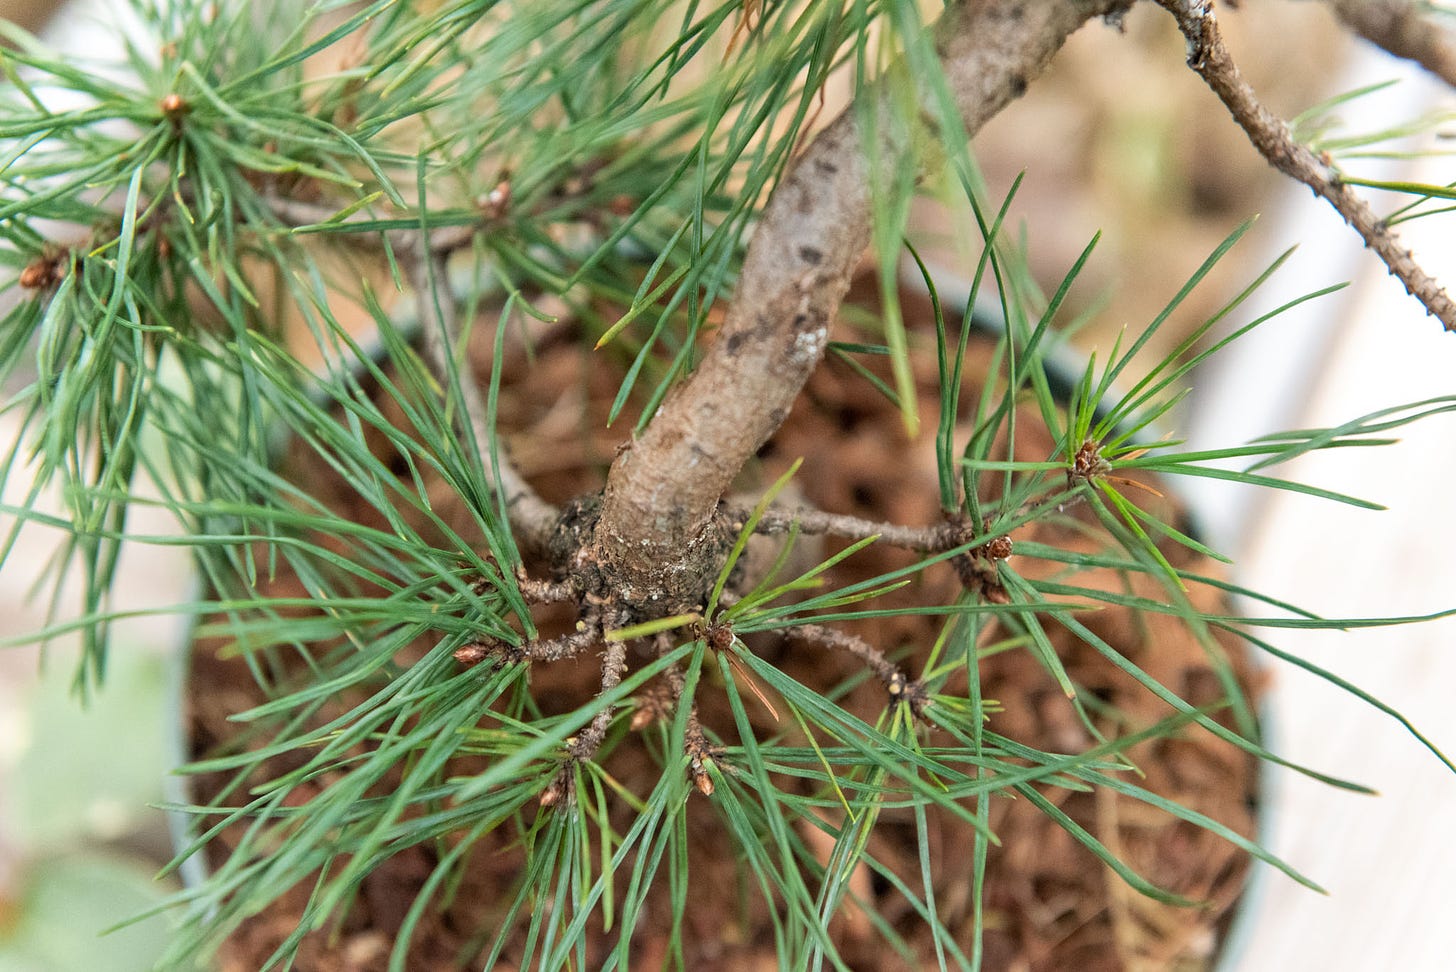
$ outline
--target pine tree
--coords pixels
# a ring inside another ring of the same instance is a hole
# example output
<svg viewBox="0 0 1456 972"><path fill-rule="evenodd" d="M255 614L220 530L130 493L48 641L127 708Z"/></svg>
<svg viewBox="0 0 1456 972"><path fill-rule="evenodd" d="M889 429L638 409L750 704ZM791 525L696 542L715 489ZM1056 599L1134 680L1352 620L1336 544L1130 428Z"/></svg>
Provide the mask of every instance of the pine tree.
<svg viewBox="0 0 1456 972"><path fill-rule="evenodd" d="M421 917L459 893L484 852L520 854L521 878L463 963L631 968L634 929L670 928L667 962L690 966L697 930L682 921L705 848L689 828L690 811L714 817L739 864L741 888L707 890L761 901L781 968L844 967L830 919L850 912L862 876L892 884L927 931L928 957L887 919L871 917L875 934L907 961L979 967L984 916L977 896L969 936L951 931L936 909L929 820L956 820L975 836L962 862L979 897L998 795L1030 800L1140 892L1176 901L1060 810L1048 790L1106 789L1200 826L1309 884L1241 833L1139 786L1128 750L1146 739L1200 731L1270 761L1227 654L1237 639L1278 652L1218 598L1238 592L1278 613L1287 607L1187 566L1215 554L1147 504L1145 476L1214 475L1356 503L1363 501L1256 471L1305 451L1376 443L1393 427L1453 406L1446 400L1197 454L1147 436L1178 402L1187 372L1226 341L1203 341L1275 268L1150 368L1132 360L1244 231L1234 232L1143 331L1057 394L1050 356L1086 254L1046 296L1002 227L1009 201L986 198L969 139L1031 84L1074 30L1125 13L1132 0L964 0L927 22L922 5L577 0L239 4L134 0L124 65L75 64L7 26L2 253L17 293L0 331L0 375L35 374L5 407L25 415L26 437L6 456L2 474L58 486L69 507L62 523L27 505L8 513L67 531L57 570L80 564L86 602L84 633L83 689L103 680L117 555L132 504L161 504L183 525L208 593L181 608L247 662L269 700L236 716L241 731L191 772L227 775L213 806L195 807L193 856L227 830L228 855L178 902L186 921L169 961L184 967L289 889L309 888L307 907L269 964L285 967L309 935L343 921L374 868L413 847L435 855L392 944L391 968L412 968ZM731 494L829 354L852 363L900 412L907 435L934 426L939 523L880 523L786 503L789 474L745 501ZM558 506L517 470L500 431L501 386L530 364L536 334L564 322L618 384L608 418L621 443L600 488ZM933 305L939 414L922 414L897 276L911 199L931 189L951 199L980 239L972 292L994 297L1003 336L979 400L962 398L971 313ZM1187 40L1187 58L1272 165L1326 198L1444 328L1456 330L1456 309L1332 158L1296 141L1239 76L1208 2L1160 0ZM1045 752L991 731L977 669L987 651L1028 652L1097 742L1079 754ZM1206 646L1224 695L1216 705L1186 700L1108 644L1084 611L1099 606L1177 619ZM1103 734L1095 699L1063 667L1051 632L1073 636L1169 707L1167 720L1129 735ZM1352 30L1453 78L1422 4L1331 2ZM853 675L813 683L750 647L767 634L852 663ZM874 255L875 333L849 342L832 329L866 251ZM889 614L943 619L934 645L875 645L854 624ZM948 562L962 582L951 601L881 609L879 598ZM822 580L872 543L912 551L908 566L831 589ZM875 857L875 833L888 818L914 832L920 872L898 873ZM348 486L350 503L334 503L280 460L280 436ZM563 710L543 695L549 669L589 667L594 690ZM1097 546L1060 549L1023 538L1047 523L1097 536ZM1014 446L1027 415L1045 424L1051 448L1031 458ZM610 769L634 745L656 762L630 785ZM1405 185L1414 205L1440 208L1451 189ZM847 701L861 681L879 685L871 711ZM812 536L848 544L799 564ZM1269 623L1338 628L1351 622L1300 615ZM551 604L570 610L570 626L543 631ZM1125 589L1083 582L1097 569L1128 579ZM833 84L850 88L842 111L825 107ZM1254 465L1230 474L1209 464L1233 457Z"/></svg>

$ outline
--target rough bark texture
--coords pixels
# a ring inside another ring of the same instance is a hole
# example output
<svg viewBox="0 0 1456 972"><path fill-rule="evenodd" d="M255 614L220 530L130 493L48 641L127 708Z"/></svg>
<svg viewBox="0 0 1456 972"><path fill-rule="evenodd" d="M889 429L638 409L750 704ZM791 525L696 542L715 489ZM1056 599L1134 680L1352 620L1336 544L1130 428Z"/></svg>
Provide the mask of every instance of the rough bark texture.
<svg viewBox="0 0 1456 972"><path fill-rule="evenodd" d="M667 399L642 436L620 455L610 471L593 547L584 553L614 581L613 593L640 615L665 614L700 602L713 548L710 527L719 501L742 466L778 427L826 348L829 326L870 238L873 212L867 154L880 160L887 172L916 163L907 140L894 140L895 125L879 125L877 151L867 153L853 107L820 133L789 169L768 202L747 253L744 268L722 332L695 374ZM1093 0L1052 3L1045 0L968 0L948 9L936 29L937 48L966 129L971 133L1026 89L1074 30L1091 18L1124 10L1132 0Z"/></svg>
<svg viewBox="0 0 1456 972"><path fill-rule="evenodd" d="M1429 3L1416 0L1327 0L1328 4L1347 28L1394 55L1414 61L1450 85L1456 86L1456 28L1456 23L1447 15L1444 25L1440 21L1441 13L1432 9Z"/></svg>

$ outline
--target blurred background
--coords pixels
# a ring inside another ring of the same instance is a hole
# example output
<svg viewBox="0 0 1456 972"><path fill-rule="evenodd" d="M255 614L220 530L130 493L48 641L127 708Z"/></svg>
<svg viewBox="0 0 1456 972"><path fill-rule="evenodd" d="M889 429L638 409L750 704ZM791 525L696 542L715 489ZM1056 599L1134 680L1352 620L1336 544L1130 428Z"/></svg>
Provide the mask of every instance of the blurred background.
<svg viewBox="0 0 1456 972"><path fill-rule="evenodd" d="M1228 445L1282 428L1334 424L1386 406L1456 392L1456 336L1443 334L1328 209L1266 167L1215 99L1183 64L1183 44L1164 13L1144 4L1117 27L1094 23L1076 36L1025 98L988 125L975 144L994 198L1026 171L1010 222L1024 231L1038 278L1053 287L1096 231L1104 237L1073 297L1092 318L1075 342L1084 352L1106 351L1124 325L1136 334L1231 229L1256 212L1259 224L1184 306L1147 353L1169 349L1292 244L1301 250L1232 324L1342 279L1353 285L1264 327L1201 373L1178 425L1195 446ZM83 708L69 691L72 667L67 644L0 650L0 972L147 969L167 933L166 917L151 917L98 941L98 932L146 910L171 888L152 879L171 847L161 803L175 743L178 621L151 619L120 629L105 691ZM1303 672L1273 664L1267 715L1273 748L1292 761L1375 787L1381 797L1354 796L1285 772L1269 772L1265 828L1268 846L1331 892L1322 898L1275 874L1258 876L1225 969L1451 969L1456 933L1445 912L1456 903L1456 779L1392 718ZM1329 616L1427 614L1456 606L1456 517L1451 508L1456 428L1444 417L1412 428L1396 447L1310 456L1276 474L1338 489L1391 507L1376 514L1289 494L1248 495L1197 480L1194 502L1213 545L1234 557L1241 583ZM1321 4L1250 1L1220 14L1228 44L1265 104L1285 118L1340 92L1398 78L1399 84L1339 109L1349 131L1370 130L1452 107L1452 97L1413 68L1347 38ZM1278 644L1352 680L1407 716L1439 746L1456 753L1456 625L1445 622L1341 634L1279 632ZM93 53L116 36L100 25L104 0L59 5L41 0L0 0L0 16L38 31L56 46ZM0 576L0 638L41 627L50 606L28 596L56 540L29 529ZM151 546L122 567L125 603L141 608L187 601L193 592L186 559ZM1409 224L1405 238L1429 271L1456 283L1456 234L1440 218ZM1361 175L1451 184L1456 177L1451 159L1433 155L1363 162ZM964 266L943 218L928 204L917 214L915 232L949 280ZM0 444L15 435L0 415Z"/></svg>

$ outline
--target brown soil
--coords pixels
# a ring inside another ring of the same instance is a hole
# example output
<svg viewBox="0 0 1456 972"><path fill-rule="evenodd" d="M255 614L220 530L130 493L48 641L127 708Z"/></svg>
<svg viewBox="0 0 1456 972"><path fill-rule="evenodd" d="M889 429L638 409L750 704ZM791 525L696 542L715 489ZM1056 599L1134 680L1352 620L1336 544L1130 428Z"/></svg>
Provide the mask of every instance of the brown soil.
<svg viewBox="0 0 1456 972"><path fill-rule="evenodd" d="M1245 855L1206 832L1121 796L1042 787L1042 793L1158 886L1210 905L1181 909L1142 898L1027 800L996 799L990 822L1002 845L990 852L985 897L986 970L1154 970L1206 968L1248 868ZM931 437L907 443L897 412L848 367L832 360L818 370L787 423L748 476L768 480L799 455L805 461L796 483L806 500L821 509L907 524L934 524L939 515ZM530 362L517 351L506 363L500 418L519 465L548 499L558 502L596 488L622 432L603 429L601 417L617 386L615 374L566 327L542 336ZM770 922L709 799L695 794L688 804L689 845L696 849L685 923L688 968L700 971L776 968ZM383 969L406 910L436 862L434 846L401 852L365 879L356 904L339 928L306 938L295 967L310 972ZM1135 781L1250 835L1255 767L1245 754L1192 730L1175 738L1141 744L1129 754L1145 776ZM512 831L470 859L448 909L430 911L417 930L408 968L418 971L480 966L480 936L493 937L501 902L514 898L522 857ZM1036 748L1074 753L1093 742L1052 679L1025 648L987 657L981 670L985 696L1001 703L988 728ZM1221 696L1202 647L1175 621L1105 608L1088 625L1152 676L1198 705L1215 703ZM863 971L935 967L931 942L919 919L892 886L864 871L852 888L920 952L911 965L885 946L867 915L850 906L831 925L846 963ZM216 644L202 644L196 653L190 719L198 756L223 748L237 729L226 717L263 700L243 660L221 658ZM1111 735L1135 731L1167 717L1171 710L1060 628L1048 627L1072 680L1108 706L1099 729ZM929 829L935 894L942 920L964 949L972 944L971 831L964 822L932 816ZM294 928L310 890L307 881L245 924L224 946L223 970L256 970ZM831 686L856 673L857 663L812 647L769 639L753 643L754 650L806 684ZM858 625L857 632L887 651L905 650L903 664L914 674L940 629L938 619L903 616ZM868 851L920 887L915 825L909 813L886 811L871 837ZM536 665L531 682L534 697L558 711L585 699L598 676L595 664ZM623 786L645 795L659 771L640 736L633 735L605 758ZM953 570L941 565L883 600L883 605L949 603L959 583ZM852 583L908 562L909 554L876 546L839 565L829 584ZM658 969L667 957L665 923L647 918L635 931L630 969ZM866 679L842 703L871 721L884 707L883 687ZM710 687L698 695L704 724L733 740L726 704ZM923 414L933 426L936 404L934 358L918 360ZM330 474L296 470L317 496L331 490L344 508L358 505ZM459 499L431 484L435 510L463 531L469 522ZM1126 586L1156 597L1155 585L1110 574L1079 576L1079 583ZM1051 444L1036 440L1029 412L1021 426L1019 452L1044 459ZM1091 542L1068 528L1036 528L1036 539L1069 547ZM592 968L617 936L593 928L587 963ZM761 735L784 731L766 707L750 712ZM978 345L968 366L968 402L989 350ZM224 779L199 776L199 802L214 798ZM1011 565L1026 577L1051 568L1013 554ZM231 830L211 846L215 862L237 844ZM300 589L295 579L272 580L273 594ZM488 340L480 341L476 364L488 374ZM614 824L625 830L631 810L619 804ZM1249 684L1243 653L1226 645ZM1211 608L1215 596L1195 589L1190 596ZM1170 548L1166 554L1190 565L1187 552ZM355 509L359 518L379 523L377 512ZM811 844L821 833L807 826L801 830ZM543 626L570 621L542 616ZM308 798L302 786L289 803Z"/></svg>

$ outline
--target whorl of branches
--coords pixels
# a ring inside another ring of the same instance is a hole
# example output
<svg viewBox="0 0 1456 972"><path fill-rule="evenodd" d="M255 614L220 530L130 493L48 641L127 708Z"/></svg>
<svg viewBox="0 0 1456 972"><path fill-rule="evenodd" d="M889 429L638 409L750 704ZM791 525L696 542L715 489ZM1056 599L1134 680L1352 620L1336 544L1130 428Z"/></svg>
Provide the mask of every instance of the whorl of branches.
<svg viewBox="0 0 1456 972"><path fill-rule="evenodd" d="M871 157L888 172L912 164L912 138L896 138L894 125L875 126L879 144L867 149L859 110L852 105L810 143L788 170L771 197L756 228L724 327L695 373L669 397L645 431L612 465L595 536L595 558L640 608L670 612L693 602L705 570L700 559L709 552L703 538L720 500L743 465L782 423L799 391L825 352L830 325L872 234ZM936 46L965 129L971 134L1025 90L1074 30L1091 18L1125 10L1130 0L1049 3L997 0L949 7L936 28ZM922 117L933 120L939 114L928 104ZM886 98L884 91L873 88L870 97Z"/></svg>
<svg viewBox="0 0 1456 972"><path fill-rule="evenodd" d="M867 133L861 121L871 112L891 117L888 91L873 85L863 95L874 103L851 105L816 136L786 170L759 218L724 325L696 370L669 395L641 435L620 452L609 473L600 508L569 531L579 587L606 587L627 617L645 617L693 608L703 597L705 579L714 576L722 538L713 533L721 499L744 464L776 431L827 347L830 326L871 237L875 207L869 187L907 166L917 166L916 144L935 139L944 122L928 89L923 89L918 134L888 122ZM934 29L934 43L960 123L970 136L1028 88L1074 31L1095 17L1116 23L1135 0L962 0L949 6ZM1187 42L1187 60L1269 163L1327 200L1386 266L1447 330L1456 330L1456 304L1330 164L1293 139L1287 124L1261 104L1222 40L1211 0L1157 0L1174 18ZM1426 5L1408 0L1325 0L1348 29L1456 84L1456 35ZM438 284L443 255L469 243L476 228L458 225L418 237L396 229L389 244L415 258L414 282L436 369L445 368L443 349L459 341L458 313ZM562 512L540 500L503 455L482 455L483 464L503 491L516 538L527 549L543 553L562 532ZM278 198L273 210L285 223L317 223L328 211L310 203ZM477 444L490 440L478 395L467 394L464 419ZM929 529L884 524L874 530L889 537L906 528L919 537Z"/></svg>
<svg viewBox="0 0 1456 972"><path fill-rule="evenodd" d="M703 540L719 500L744 463L773 434L826 349L828 329L872 233L869 157L888 169L913 163L909 139L893 140L893 126L878 126L879 143L868 152L858 119L865 114L853 105L817 136L786 173L767 204L753 238L725 325L696 372L669 397L642 435L612 464L591 558L618 581L637 610L672 612L694 601L710 545ZM972 135L1036 79L1073 31L1094 17L1115 18L1131 6L1130 0L1066 0L1056 3L1019 0L964 1L948 8L935 30L936 47L965 130ZM1217 94L1266 160L1328 200L1387 266L1448 330L1456 329L1456 304L1414 261L1387 226L1322 162L1290 137L1288 126L1260 105L1220 39L1210 0L1158 0L1175 17L1188 42L1189 64ZM1336 0L1333 4L1345 22L1394 53L1411 56L1448 78L1439 28L1415 29L1419 16L1411 2ZM933 126L936 112L927 106L921 118ZM1412 45L1418 35L1430 42Z"/></svg>

